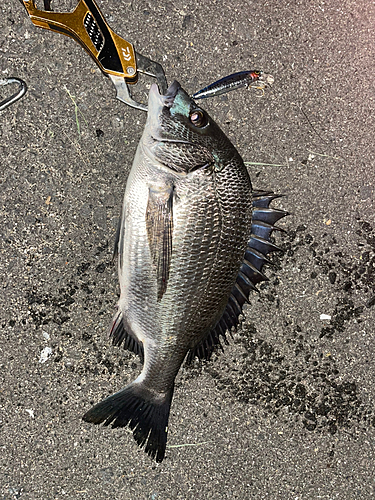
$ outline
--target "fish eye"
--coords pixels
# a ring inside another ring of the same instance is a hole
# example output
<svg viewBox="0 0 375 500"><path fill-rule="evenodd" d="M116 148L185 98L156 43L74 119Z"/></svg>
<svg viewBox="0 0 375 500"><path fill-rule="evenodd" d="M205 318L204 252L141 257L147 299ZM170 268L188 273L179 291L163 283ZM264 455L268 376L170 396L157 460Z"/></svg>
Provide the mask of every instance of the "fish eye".
<svg viewBox="0 0 375 500"><path fill-rule="evenodd" d="M190 120L193 125L199 128L203 127L207 124L207 120L206 116L203 111L199 110L193 110L190 114Z"/></svg>

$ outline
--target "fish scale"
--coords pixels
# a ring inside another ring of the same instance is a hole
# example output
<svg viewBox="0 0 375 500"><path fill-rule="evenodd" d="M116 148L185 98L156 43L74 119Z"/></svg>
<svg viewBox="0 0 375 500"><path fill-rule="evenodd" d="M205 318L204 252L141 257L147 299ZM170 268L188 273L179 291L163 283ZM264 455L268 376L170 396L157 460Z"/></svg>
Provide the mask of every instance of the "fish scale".
<svg viewBox="0 0 375 500"><path fill-rule="evenodd" d="M227 341L226 334L238 325L243 307L255 285L266 278L262 272L263 264L268 262L267 254L278 248L269 241L275 223L287 213L268 208L275 196L267 192L253 194L249 174L238 152L218 126L188 95L175 81L162 96L154 84L150 90L147 122L127 182L120 228L117 234L115 253L118 257L121 294L111 330L113 343L127 348L143 357L143 369L139 376L128 386L94 406L83 417L85 421L120 427L129 425L137 442L152 457L161 462L165 455L168 421L176 376L185 358L189 362L195 357L209 359L214 351Z"/></svg>

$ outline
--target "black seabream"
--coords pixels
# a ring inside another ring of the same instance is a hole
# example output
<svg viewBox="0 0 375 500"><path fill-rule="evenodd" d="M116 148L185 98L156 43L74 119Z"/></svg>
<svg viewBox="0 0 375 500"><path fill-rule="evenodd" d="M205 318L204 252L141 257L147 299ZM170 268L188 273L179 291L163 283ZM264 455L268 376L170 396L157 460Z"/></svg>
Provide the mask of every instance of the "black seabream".
<svg viewBox="0 0 375 500"><path fill-rule="evenodd" d="M175 80L164 95L160 95L156 84L150 89L147 121L127 183L120 227L116 243L121 293L111 331L114 344L122 345L143 357L143 371L131 384L91 408L83 417L86 422L111 424L115 427L131 426L136 442L152 457L161 462L165 455L168 422L175 378L185 358L189 361L195 357L208 359L230 330L238 325L243 306L257 283L265 279L262 270L267 254L279 248L268 240L275 224L286 212L269 208L270 202L277 196L266 192L253 192L247 170L238 152L216 123L188 95Z"/></svg>

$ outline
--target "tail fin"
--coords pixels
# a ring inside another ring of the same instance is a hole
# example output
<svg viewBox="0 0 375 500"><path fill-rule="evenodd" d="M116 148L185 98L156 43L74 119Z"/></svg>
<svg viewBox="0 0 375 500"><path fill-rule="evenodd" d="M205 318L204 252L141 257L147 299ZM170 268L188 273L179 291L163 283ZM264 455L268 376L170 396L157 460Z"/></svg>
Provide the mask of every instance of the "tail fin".
<svg viewBox="0 0 375 500"><path fill-rule="evenodd" d="M104 423L104 425L108 425L112 423L112 428L129 426L133 431L133 435L140 448L146 444L145 451L151 458L155 458L157 462L161 462L164 458L167 439L167 428L171 402L173 394L173 387L162 397L157 397L139 383L135 381L120 391L107 398L91 408L83 417L83 420L96 424Z"/></svg>

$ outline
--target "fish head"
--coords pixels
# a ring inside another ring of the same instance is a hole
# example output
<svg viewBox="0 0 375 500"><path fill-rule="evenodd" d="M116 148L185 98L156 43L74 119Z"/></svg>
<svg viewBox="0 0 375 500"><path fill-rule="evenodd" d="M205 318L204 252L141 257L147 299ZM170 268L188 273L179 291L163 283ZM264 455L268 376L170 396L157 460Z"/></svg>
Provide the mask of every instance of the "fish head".
<svg viewBox="0 0 375 500"><path fill-rule="evenodd" d="M148 115L143 137L143 141L152 156L169 168L179 173L186 174L200 168L221 169L227 160L233 159L233 155L239 156L233 145L206 111L199 106L195 102L182 88L178 82L174 81L169 87L164 95L160 94L157 85L153 84L150 89L148 107Z"/></svg>

